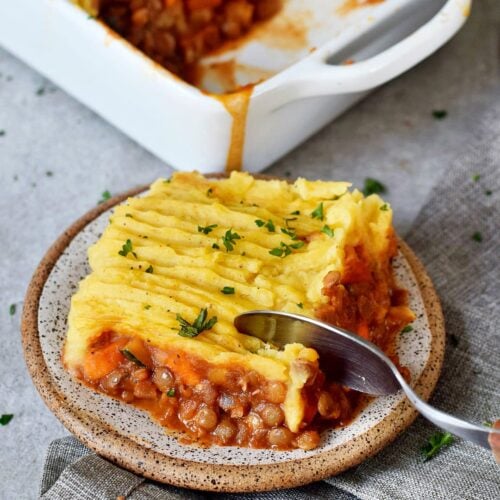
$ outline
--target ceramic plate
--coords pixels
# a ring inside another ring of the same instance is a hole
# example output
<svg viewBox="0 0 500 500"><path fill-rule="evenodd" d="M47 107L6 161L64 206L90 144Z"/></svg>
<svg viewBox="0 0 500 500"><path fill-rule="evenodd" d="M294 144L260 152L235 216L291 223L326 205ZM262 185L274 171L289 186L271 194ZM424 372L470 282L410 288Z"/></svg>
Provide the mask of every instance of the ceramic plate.
<svg viewBox="0 0 500 500"><path fill-rule="evenodd" d="M296 486L334 475L360 463L387 445L412 423L417 415L402 393L374 399L349 426L323 433L321 445L312 451L295 450L291 451L257 450L233 447L218 447L204 448L182 445L151 420L148 414L95 392L72 380L64 370L61 361L61 350L66 331L66 322L72 294L76 291L79 281L88 273L87 248L97 240L106 226L113 206L145 188L140 188L115 198L91 211L70 227L51 247L36 271L27 293L22 328L25 357L34 383L47 405L68 429L94 451L123 467L154 480L185 487L215 491L258 491ZM421 264L406 244L400 241L400 253L393 264L398 284L410 291L410 305L417 316L412 331L401 335L398 348L401 363L410 369L413 387L424 399L428 399L438 379L442 362L445 337L441 309L431 282Z"/></svg>

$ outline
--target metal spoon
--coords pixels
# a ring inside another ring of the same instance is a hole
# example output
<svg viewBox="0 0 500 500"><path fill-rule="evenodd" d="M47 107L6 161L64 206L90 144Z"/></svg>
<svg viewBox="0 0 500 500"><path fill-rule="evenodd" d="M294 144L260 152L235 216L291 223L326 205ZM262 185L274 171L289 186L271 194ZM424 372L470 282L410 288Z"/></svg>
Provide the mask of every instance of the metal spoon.
<svg viewBox="0 0 500 500"><path fill-rule="evenodd" d="M321 368L331 379L358 391L374 395L384 395L396 393L402 388L409 400L422 415L437 426L469 441L489 449L488 438L490 434L500 434L500 431L483 426L470 423L436 409L421 399L406 382L392 361L374 344L344 329L302 315L268 310L258 310L244 313L236 317L234 323L236 328L241 332L281 346L296 342L315 349L320 357Z"/></svg>

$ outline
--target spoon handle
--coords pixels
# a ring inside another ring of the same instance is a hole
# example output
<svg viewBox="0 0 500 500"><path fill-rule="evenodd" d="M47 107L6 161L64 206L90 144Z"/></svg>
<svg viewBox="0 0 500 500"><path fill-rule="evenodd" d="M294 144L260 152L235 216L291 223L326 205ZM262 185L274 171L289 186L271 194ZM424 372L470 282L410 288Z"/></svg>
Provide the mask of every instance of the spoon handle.
<svg viewBox="0 0 500 500"><path fill-rule="evenodd" d="M437 426L455 435L470 441L491 451L489 440L491 434L500 436L500 431L484 426L471 423L444 412L430 405L421 399L406 382L399 373L397 377L407 397L417 410L426 418Z"/></svg>

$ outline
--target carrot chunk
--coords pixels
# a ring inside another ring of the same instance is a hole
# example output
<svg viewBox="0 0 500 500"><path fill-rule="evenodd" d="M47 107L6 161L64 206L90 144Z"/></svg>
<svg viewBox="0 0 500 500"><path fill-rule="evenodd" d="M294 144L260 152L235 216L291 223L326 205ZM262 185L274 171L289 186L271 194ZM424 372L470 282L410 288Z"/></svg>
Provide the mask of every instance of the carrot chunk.
<svg viewBox="0 0 500 500"><path fill-rule="evenodd" d="M83 367L85 378L91 381L97 381L111 372L125 359L119 350L124 346L124 341L118 341L98 350L91 350L86 354Z"/></svg>

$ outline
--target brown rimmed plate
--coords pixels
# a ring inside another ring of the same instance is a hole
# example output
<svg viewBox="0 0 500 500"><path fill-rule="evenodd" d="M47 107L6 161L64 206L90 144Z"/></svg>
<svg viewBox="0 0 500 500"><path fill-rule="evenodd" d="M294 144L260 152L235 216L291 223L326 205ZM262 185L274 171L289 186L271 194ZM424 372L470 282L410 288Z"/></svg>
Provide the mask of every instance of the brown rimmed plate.
<svg viewBox="0 0 500 500"><path fill-rule="evenodd" d="M298 486L337 474L360 463L386 446L413 422L418 414L401 393L374 399L348 427L324 432L320 447L311 451L295 450L291 451L257 450L229 447L203 448L181 445L174 436L166 434L146 413L97 393L72 380L62 367L60 352L66 331L66 321L70 300L81 278L88 273L86 253L88 246L95 242L107 224L110 211L115 205L146 190L142 187L115 197L87 213L63 233L50 248L36 270L27 292L23 314L22 337L26 362L33 381L46 404L67 429L98 454L129 470L157 481L194 489L231 492L258 491ZM445 336L441 307L433 286L422 265L407 245L400 240L398 256L393 263L398 283L410 291L410 305L417 315L412 331L401 336L398 347L401 362L411 370L413 387L425 399L429 398L438 380L444 354Z"/></svg>

